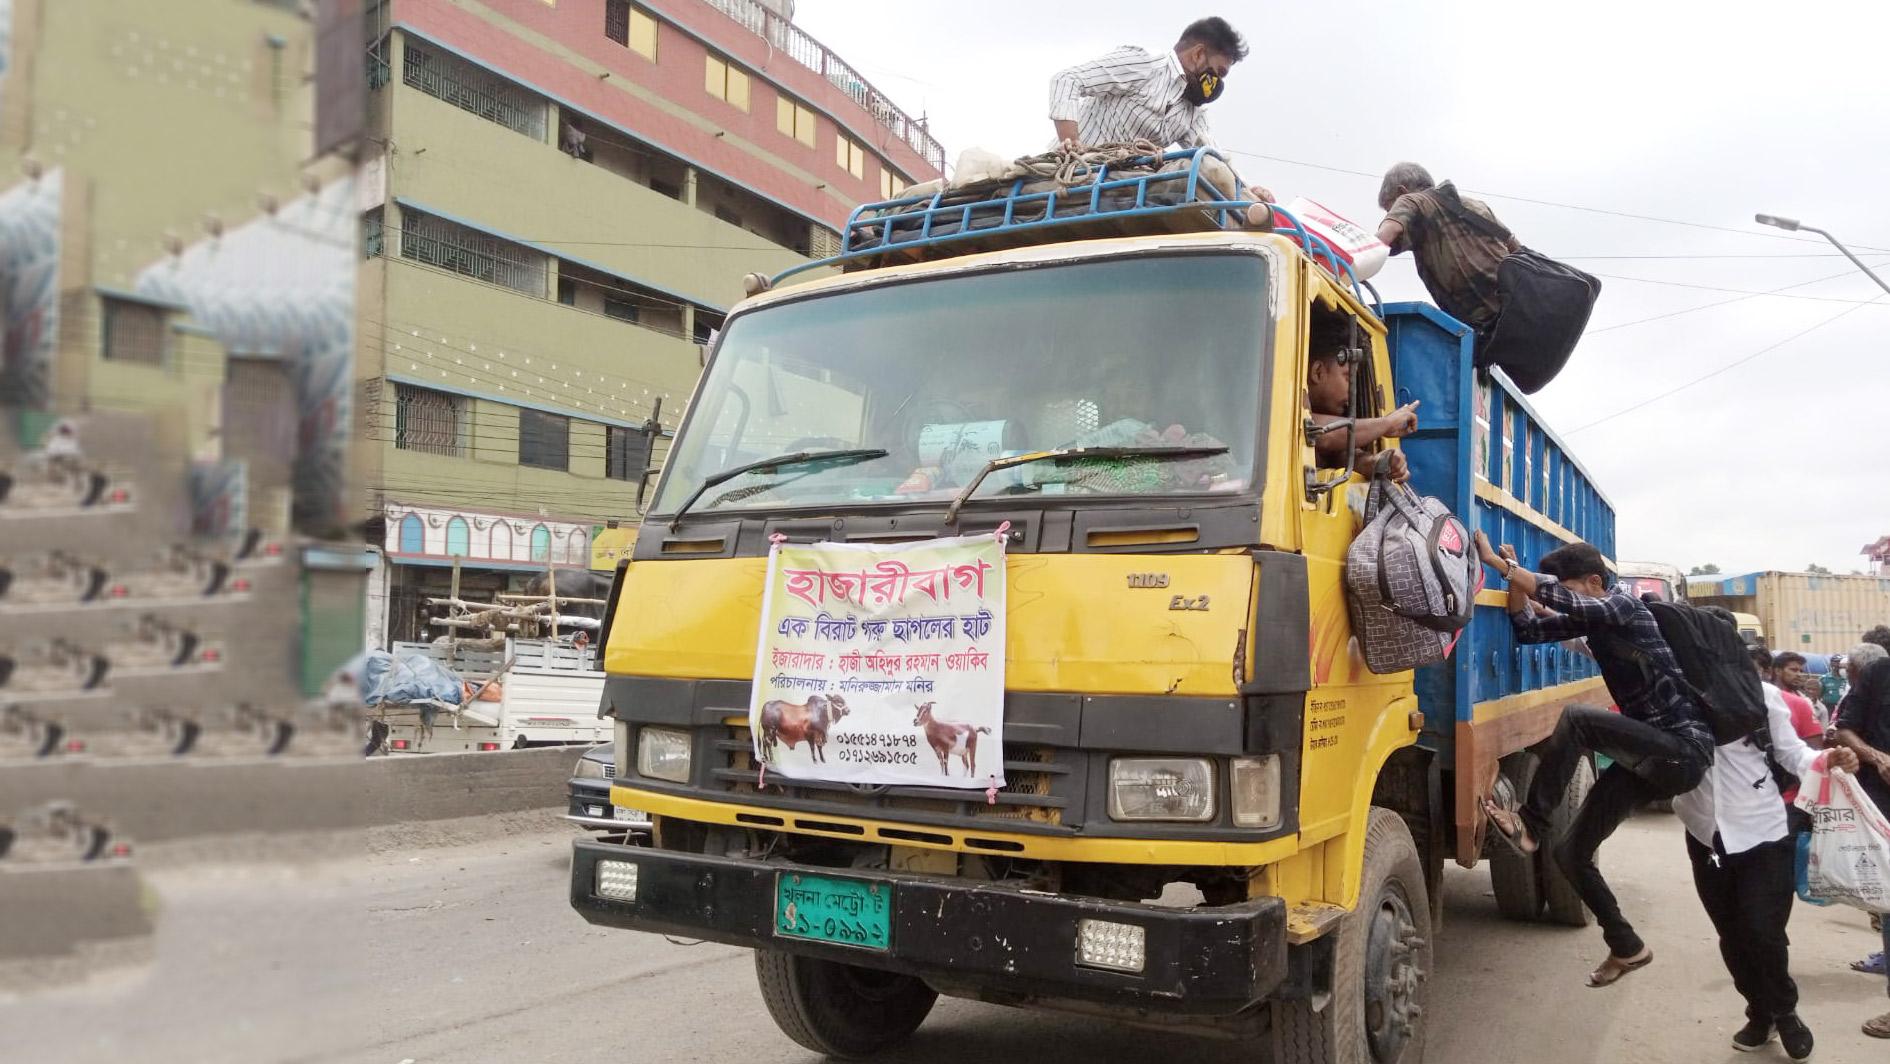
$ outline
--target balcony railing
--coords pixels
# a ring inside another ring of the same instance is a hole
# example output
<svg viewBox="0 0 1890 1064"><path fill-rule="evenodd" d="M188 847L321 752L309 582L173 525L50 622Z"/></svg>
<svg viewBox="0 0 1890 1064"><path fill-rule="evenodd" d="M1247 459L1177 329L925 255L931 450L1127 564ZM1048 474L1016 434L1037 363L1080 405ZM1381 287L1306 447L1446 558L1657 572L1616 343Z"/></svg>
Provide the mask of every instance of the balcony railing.
<svg viewBox="0 0 1890 1064"><path fill-rule="evenodd" d="M922 122L912 119L828 48L781 16L755 0L705 0L708 4L807 68L819 74L850 97L879 123L887 127L941 173L945 164L944 150Z"/></svg>

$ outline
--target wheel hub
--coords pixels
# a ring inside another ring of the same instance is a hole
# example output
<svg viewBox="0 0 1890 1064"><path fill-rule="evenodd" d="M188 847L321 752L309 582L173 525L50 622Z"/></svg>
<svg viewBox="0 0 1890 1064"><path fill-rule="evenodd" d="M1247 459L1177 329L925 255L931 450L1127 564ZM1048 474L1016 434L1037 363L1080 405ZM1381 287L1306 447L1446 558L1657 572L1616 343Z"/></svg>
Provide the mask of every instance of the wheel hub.
<svg viewBox="0 0 1890 1064"><path fill-rule="evenodd" d="M1428 974L1421 965L1425 941L1418 931L1407 901L1396 890L1386 890L1372 914L1368 932L1365 972L1365 1026L1374 1060L1388 1064L1398 1060L1417 1028L1423 1010L1418 1001L1422 984Z"/></svg>

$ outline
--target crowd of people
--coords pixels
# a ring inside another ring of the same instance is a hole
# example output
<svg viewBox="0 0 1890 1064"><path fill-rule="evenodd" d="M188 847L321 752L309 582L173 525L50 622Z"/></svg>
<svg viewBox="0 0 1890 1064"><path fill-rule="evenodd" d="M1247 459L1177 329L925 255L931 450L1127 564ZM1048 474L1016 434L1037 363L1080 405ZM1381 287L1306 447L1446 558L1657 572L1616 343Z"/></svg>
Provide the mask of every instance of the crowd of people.
<svg viewBox="0 0 1890 1064"><path fill-rule="evenodd" d="M1494 547L1478 532L1478 555L1507 582L1509 615L1518 643L1533 644L1577 640L1594 659L1619 710L1573 707L1564 711L1552 736L1536 748L1539 764L1519 810L1486 800L1485 812L1498 839L1528 855L1545 846L1600 924L1609 954L1588 977L1589 986L1606 987L1653 962L1654 951L1635 931L1595 862L1597 849L1636 808L1669 798L1685 829L1685 844L1699 898L1718 935L1722 958L1746 1007L1746 1023L1731 1038L1735 1048L1751 1052L1778 1038L1791 1060L1806 1061L1813 1051L1814 1037L1797 1013L1798 991L1790 973L1787 932L1797 887L1798 836L1811 826L1795 804L1797 779L1815 770L1852 772L1877 808L1890 810L1890 625L1874 628L1848 653L1834 658L1835 679L1813 676L1798 652L1750 651L1765 709L1764 724L1747 735L1726 736L1715 715L1716 684L1711 695L1684 668L1650 605L1615 585L1601 552L1587 543L1571 543L1543 555L1532 572L1508 545ZM1595 755L1611 759L1566 831L1557 838L1550 819L1581 759ZM1890 1039L1890 1011L1864 1021L1865 1035ZM1736 654L1720 666L1732 681L1752 681ZM1861 972L1883 974L1883 952L1851 965ZM1879 914L1871 921L1890 950L1890 936ZM1722 638L1737 640L1728 617L1723 622Z"/></svg>

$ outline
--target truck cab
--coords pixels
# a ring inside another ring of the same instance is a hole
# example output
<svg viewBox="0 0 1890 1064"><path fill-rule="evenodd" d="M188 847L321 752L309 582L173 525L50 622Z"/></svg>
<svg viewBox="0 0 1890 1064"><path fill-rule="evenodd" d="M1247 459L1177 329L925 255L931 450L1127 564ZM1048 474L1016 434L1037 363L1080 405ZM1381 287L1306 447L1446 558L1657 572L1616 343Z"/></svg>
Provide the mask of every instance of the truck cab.
<svg viewBox="0 0 1890 1064"><path fill-rule="evenodd" d="M590 922L753 946L764 999L785 1034L838 1057L872 1054L910 1035L940 993L1269 1041L1283 1061L1405 1061L1420 1055L1442 861L1476 864L1484 846L1475 802L1521 770L1517 757L1571 700L1603 701L1591 662L1561 648L1517 648L1490 591L1452 660L1418 673L1371 674L1356 651L1342 581L1366 482L1318 460L1306 388L1313 335L1341 334L1356 353L1350 414L1364 418L1422 398L1420 431L1403 441L1417 487L1532 559L1579 535L1612 552L1612 510L1507 382L1473 379L1469 330L1427 305L1384 306L1320 240L1276 209L1271 231L1241 225L1249 201L1202 181L1205 148L1048 188L1020 181L965 199L945 190L861 209L847 226L839 276L760 290L731 313L691 402L631 558L619 566L604 629L604 714L617 735L613 802L651 815L650 847L576 842L570 900ZM985 791L854 785L761 774L748 717L770 542L911 542L999 531L1006 537L1004 787ZM782 915L799 890L833 890L858 912L856 931L821 941L785 932ZM1166 444L1195 448L1172 456L1086 459L1083 448ZM1543 869L1530 865L1506 888L1544 906Z"/></svg>

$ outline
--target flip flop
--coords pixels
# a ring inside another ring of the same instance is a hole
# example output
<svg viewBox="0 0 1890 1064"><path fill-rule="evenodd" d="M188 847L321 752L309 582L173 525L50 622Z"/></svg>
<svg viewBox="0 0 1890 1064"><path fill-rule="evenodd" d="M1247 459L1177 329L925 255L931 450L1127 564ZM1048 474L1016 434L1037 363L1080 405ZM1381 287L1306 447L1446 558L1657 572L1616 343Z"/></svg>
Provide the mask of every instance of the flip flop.
<svg viewBox="0 0 1890 1064"><path fill-rule="evenodd" d="M1886 955L1882 951L1871 954L1865 961L1852 962L1850 966L1851 970L1872 975L1884 975L1886 971Z"/></svg>
<svg viewBox="0 0 1890 1064"><path fill-rule="evenodd" d="M1602 988L1613 985L1626 975L1652 964L1653 956L1650 948L1645 948L1637 958L1621 958L1611 955L1596 969L1588 977L1587 985L1592 988Z"/></svg>
<svg viewBox="0 0 1890 1064"><path fill-rule="evenodd" d="M1496 836L1500 840L1519 856L1530 857L1540 848L1539 840L1530 839L1531 845L1525 846L1523 839L1527 832L1519 815L1498 805L1487 797L1483 803L1485 817Z"/></svg>
<svg viewBox="0 0 1890 1064"><path fill-rule="evenodd" d="M1882 1039L1890 1039L1890 1013L1885 1013L1866 1022L1862 1027L1863 1033L1870 1037Z"/></svg>

